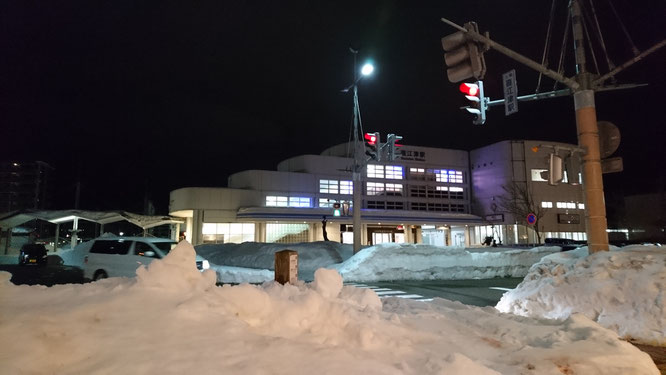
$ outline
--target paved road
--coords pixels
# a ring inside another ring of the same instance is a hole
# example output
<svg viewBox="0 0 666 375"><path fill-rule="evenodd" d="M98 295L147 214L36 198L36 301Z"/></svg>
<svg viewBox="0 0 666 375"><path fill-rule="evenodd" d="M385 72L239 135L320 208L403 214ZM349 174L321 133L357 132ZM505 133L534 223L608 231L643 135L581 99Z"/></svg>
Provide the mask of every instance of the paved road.
<svg viewBox="0 0 666 375"><path fill-rule="evenodd" d="M495 278L480 280L439 280L417 281L372 282L349 284L373 289L381 298L390 297L396 297L420 300L429 300L437 297L461 302L465 304L479 306L495 306L501 297L507 290L515 288L522 280L522 278Z"/></svg>

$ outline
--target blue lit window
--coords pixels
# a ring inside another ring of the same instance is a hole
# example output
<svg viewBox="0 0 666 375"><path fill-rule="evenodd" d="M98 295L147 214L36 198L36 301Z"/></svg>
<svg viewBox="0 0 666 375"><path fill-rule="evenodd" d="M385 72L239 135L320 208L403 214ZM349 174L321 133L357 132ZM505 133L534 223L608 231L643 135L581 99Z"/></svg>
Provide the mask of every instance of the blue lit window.
<svg viewBox="0 0 666 375"><path fill-rule="evenodd" d="M388 179L403 179L403 167L401 166L394 166L389 165L385 166L385 177Z"/></svg>
<svg viewBox="0 0 666 375"><path fill-rule="evenodd" d="M266 199L266 206L271 207L287 207L288 205L288 197L284 196L267 196Z"/></svg>
<svg viewBox="0 0 666 375"><path fill-rule="evenodd" d="M311 207L311 198L307 197L289 197L289 207Z"/></svg>
<svg viewBox="0 0 666 375"><path fill-rule="evenodd" d="M339 184L337 180L320 180L320 187L319 192L322 193L338 194L339 190Z"/></svg>

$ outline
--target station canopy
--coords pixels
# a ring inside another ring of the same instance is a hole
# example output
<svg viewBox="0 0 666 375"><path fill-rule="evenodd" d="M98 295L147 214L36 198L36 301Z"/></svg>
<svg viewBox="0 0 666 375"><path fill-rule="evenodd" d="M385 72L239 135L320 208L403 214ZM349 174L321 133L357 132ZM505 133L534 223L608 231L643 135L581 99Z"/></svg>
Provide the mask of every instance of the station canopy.
<svg viewBox="0 0 666 375"><path fill-rule="evenodd" d="M4 230L15 227L35 219L47 221L54 224L69 222L80 219L101 224L106 224L121 221L127 221L145 230L151 228L166 224L171 224L184 223L180 219L169 216L159 216L141 215L123 211L96 211L74 210L19 210L0 217L0 227Z"/></svg>

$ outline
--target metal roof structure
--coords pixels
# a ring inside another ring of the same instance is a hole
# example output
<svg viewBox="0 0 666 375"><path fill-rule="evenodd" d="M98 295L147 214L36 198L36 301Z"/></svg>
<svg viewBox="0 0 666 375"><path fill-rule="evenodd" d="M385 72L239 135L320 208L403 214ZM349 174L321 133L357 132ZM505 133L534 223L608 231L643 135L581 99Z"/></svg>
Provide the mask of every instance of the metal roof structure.
<svg viewBox="0 0 666 375"><path fill-rule="evenodd" d="M96 211L74 210L19 210L0 217L0 226L3 230L15 227L27 222L35 219L47 221L54 224L58 224L66 222L71 222L80 219L100 224L106 224L121 221L127 221L145 230L165 224L175 224L182 223L185 221L169 216L155 216L141 215L123 211Z"/></svg>

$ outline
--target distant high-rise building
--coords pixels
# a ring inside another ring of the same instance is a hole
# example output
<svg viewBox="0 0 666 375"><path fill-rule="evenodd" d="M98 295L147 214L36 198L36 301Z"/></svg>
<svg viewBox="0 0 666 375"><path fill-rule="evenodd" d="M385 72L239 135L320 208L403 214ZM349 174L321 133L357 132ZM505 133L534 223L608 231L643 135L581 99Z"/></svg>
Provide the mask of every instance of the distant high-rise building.
<svg viewBox="0 0 666 375"><path fill-rule="evenodd" d="M24 209L44 209L49 208L51 199L51 181L53 174L54 168L44 162L40 161L28 162L5 161L0 163L0 213L4 213Z"/></svg>

